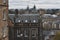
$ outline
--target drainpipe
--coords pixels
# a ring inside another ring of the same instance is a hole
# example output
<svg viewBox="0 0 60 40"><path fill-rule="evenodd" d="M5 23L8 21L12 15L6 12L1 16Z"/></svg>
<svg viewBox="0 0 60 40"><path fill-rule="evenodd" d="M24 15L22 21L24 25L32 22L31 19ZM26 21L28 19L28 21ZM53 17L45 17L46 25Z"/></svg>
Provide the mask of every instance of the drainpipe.
<svg viewBox="0 0 60 40"><path fill-rule="evenodd" d="M44 40L43 29L43 24L42 26L43 21L42 23L42 18L40 14L40 36L41 34L40 38L41 36L40 40Z"/></svg>

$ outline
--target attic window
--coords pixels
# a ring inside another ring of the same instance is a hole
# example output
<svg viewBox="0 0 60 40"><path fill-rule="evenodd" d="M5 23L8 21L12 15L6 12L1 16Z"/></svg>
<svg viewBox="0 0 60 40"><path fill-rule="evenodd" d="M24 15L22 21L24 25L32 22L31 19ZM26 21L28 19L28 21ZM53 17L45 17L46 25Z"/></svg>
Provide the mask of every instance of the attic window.
<svg viewBox="0 0 60 40"><path fill-rule="evenodd" d="M21 20L18 20L18 22L21 22Z"/></svg>
<svg viewBox="0 0 60 40"><path fill-rule="evenodd" d="M28 20L25 20L25 22L28 22Z"/></svg>
<svg viewBox="0 0 60 40"><path fill-rule="evenodd" d="M33 20L34 24L36 21L37 20Z"/></svg>

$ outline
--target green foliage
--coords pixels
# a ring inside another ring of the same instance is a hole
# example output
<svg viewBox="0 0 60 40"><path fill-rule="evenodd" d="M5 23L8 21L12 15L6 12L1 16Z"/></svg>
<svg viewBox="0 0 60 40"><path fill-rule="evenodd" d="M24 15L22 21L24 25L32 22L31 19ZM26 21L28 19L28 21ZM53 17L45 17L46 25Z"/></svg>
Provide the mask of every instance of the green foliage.
<svg viewBox="0 0 60 40"><path fill-rule="evenodd" d="M57 35L54 37L54 40L60 40L60 32L59 32L55 34Z"/></svg>

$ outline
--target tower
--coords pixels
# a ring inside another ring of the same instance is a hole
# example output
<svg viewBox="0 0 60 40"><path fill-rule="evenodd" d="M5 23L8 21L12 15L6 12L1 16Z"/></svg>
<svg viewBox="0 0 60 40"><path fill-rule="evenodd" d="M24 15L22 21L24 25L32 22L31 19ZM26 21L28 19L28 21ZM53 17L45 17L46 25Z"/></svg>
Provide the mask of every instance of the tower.
<svg viewBox="0 0 60 40"><path fill-rule="evenodd" d="M29 6L27 6L27 10L29 10Z"/></svg>
<svg viewBox="0 0 60 40"><path fill-rule="evenodd" d="M36 9L36 6L34 5L33 9Z"/></svg>

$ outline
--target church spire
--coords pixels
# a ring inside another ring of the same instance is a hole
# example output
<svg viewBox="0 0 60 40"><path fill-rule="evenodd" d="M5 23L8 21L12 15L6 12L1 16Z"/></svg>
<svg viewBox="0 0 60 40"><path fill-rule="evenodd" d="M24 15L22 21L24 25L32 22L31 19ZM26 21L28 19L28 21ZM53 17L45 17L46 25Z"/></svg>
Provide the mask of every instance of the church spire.
<svg viewBox="0 0 60 40"><path fill-rule="evenodd" d="M29 10L29 6L27 6L27 10Z"/></svg>
<svg viewBox="0 0 60 40"><path fill-rule="evenodd" d="M35 4L33 8L36 9L36 8Z"/></svg>

